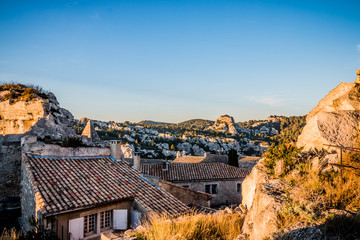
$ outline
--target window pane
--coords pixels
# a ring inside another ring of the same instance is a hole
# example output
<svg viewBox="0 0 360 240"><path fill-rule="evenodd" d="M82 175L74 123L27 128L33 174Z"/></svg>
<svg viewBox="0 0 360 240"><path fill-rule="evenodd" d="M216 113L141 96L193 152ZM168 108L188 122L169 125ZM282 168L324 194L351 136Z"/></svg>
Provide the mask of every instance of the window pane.
<svg viewBox="0 0 360 240"><path fill-rule="evenodd" d="M205 192L207 193L211 193L210 190L210 185L205 185Z"/></svg>
<svg viewBox="0 0 360 240"><path fill-rule="evenodd" d="M100 225L101 229L110 228L111 224L111 210L107 210L109 211L101 212L101 214Z"/></svg>
<svg viewBox="0 0 360 240"><path fill-rule="evenodd" d="M218 185L214 184L212 186L212 194L217 194L217 186Z"/></svg>
<svg viewBox="0 0 360 240"><path fill-rule="evenodd" d="M86 236L91 235L95 233L96 233L96 220L97 214L90 214L92 215L85 216L84 219L84 233Z"/></svg>

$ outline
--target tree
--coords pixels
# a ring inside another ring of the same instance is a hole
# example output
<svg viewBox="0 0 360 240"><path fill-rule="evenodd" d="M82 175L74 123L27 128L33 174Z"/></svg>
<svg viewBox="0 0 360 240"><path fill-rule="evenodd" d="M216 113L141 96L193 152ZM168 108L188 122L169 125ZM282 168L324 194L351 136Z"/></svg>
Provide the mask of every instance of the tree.
<svg viewBox="0 0 360 240"><path fill-rule="evenodd" d="M238 159L238 155L236 150L235 149L231 149L230 151L229 149L228 156L228 164L232 166L239 167Z"/></svg>

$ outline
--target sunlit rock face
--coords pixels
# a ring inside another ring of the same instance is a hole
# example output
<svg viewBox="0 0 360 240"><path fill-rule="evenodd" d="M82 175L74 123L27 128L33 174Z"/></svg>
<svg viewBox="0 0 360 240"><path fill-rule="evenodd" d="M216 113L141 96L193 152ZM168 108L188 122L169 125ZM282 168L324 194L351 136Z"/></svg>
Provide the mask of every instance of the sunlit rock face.
<svg viewBox="0 0 360 240"><path fill-rule="evenodd" d="M360 145L359 137L360 127L360 82L359 78L360 74L360 68L355 72L359 75L354 83L342 83L340 84L321 100L315 108L311 110L307 116L307 123L298 139L297 144L298 147L303 147L304 152L312 149L319 149L326 148L326 145L339 145L347 147L359 147Z"/></svg>
<svg viewBox="0 0 360 240"><path fill-rule="evenodd" d="M75 131L72 127L74 117L68 110L61 108L54 94L50 93L36 93L36 91L23 85L18 84L15 90L0 90L0 135L17 134L21 134L30 133L37 136L41 139L47 138L53 140L59 141L76 135Z"/></svg>
<svg viewBox="0 0 360 240"><path fill-rule="evenodd" d="M224 132L228 132L232 134L237 134L238 132L236 128L236 125L234 121L233 117L232 117L228 115L222 115L216 120L214 124L211 128L214 130L216 130Z"/></svg>
<svg viewBox="0 0 360 240"><path fill-rule="evenodd" d="M29 102L17 102L13 104L9 104L9 101L4 102L0 102L0 135L13 134L22 134L30 130L30 129L38 120L42 118L46 115L44 103L41 99Z"/></svg>

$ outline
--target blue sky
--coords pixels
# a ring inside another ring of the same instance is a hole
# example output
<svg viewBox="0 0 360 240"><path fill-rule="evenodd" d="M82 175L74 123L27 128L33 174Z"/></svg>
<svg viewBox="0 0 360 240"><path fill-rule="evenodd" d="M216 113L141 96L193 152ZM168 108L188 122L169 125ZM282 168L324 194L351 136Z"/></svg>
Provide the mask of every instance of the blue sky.
<svg viewBox="0 0 360 240"><path fill-rule="evenodd" d="M341 82L351 82L355 80L355 70L360 67L360 1L289 1L210 1L185 0L177 1L32 1L0 0L0 81L13 81L37 84L55 93L62 107L71 111L76 118L87 117L100 120L129 121L135 122L147 119L172 122L178 122L194 118L199 118L215 120L219 115L229 114L239 121L254 119L263 119L272 114L281 115L303 115L310 111L322 97Z"/></svg>

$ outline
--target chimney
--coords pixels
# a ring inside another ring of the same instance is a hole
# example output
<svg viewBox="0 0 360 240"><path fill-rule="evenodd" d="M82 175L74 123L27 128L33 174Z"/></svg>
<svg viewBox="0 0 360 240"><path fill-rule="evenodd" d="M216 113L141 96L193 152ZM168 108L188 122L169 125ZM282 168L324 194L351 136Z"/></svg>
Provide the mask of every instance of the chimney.
<svg viewBox="0 0 360 240"><path fill-rule="evenodd" d="M164 171L168 171L168 165L170 164L166 161L162 163L162 170Z"/></svg>
<svg viewBox="0 0 360 240"><path fill-rule="evenodd" d="M180 158L181 156L181 155L180 151L177 151L176 158Z"/></svg>
<svg viewBox="0 0 360 240"><path fill-rule="evenodd" d="M136 169L140 171L141 164L140 161L140 154L136 152L133 154L133 164Z"/></svg>
<svg viewBox="0 0 360 240"><path fill-rule="evenodd" d="M117 140L111 140L110 143L110 152L111 156L117 160L121 160L123 155L121 149L121 141Z"/></svg>

